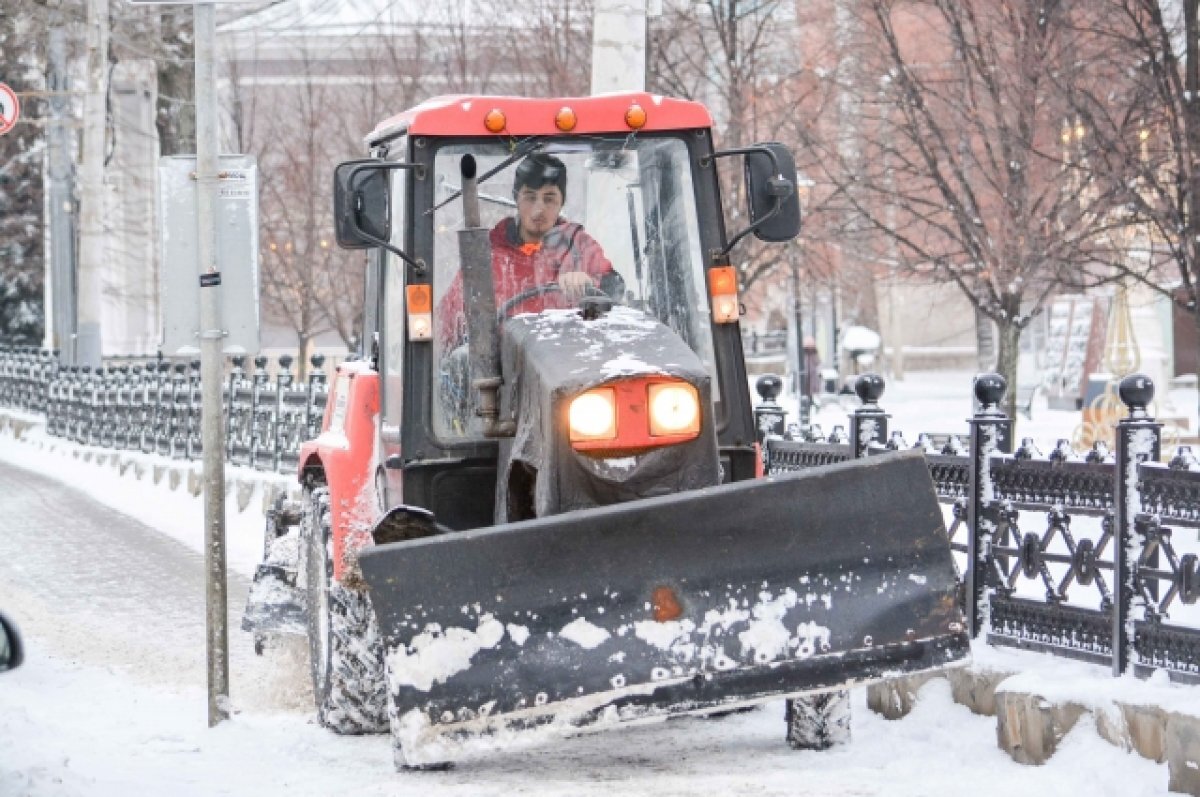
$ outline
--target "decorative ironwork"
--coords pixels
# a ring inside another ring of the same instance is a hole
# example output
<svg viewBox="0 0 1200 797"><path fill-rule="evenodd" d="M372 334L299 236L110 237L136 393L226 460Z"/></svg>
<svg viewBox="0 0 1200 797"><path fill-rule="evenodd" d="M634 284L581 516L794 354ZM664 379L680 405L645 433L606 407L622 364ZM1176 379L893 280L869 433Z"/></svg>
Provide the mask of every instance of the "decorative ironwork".
<svg viewBox="0 0 1200 797"><path fill-rule="evenodd" d="M1080 658L1102 664L1109 664L1112 654L1111 621L1106 614L1067 605L1054 606L1054 611L1047 611L1046 605L1032 600L997 593L991 595L990 608L991 630L987 640L993 644L1039 649L1073 658Z"/></svg>
<svg viewBox="0 0 1200 797"><path fill-rule="evenodd" d="M938 454L927 454L926 458L938 497L944 502L952 501L957 503L968 498L970 489L970 459L965 456L950 456Z"/></svg>
<svg viewBox="0 0 1200 797"><path fill-rule="evenodd" d="M99 369L59 365L56 352L27 349L14 350L0 346L0 406L46 414L46 433L82 444L147 453L180 460L195 460L202 456L199 361L173 363L160 359L138 361L130 358ZM295 468L300 443L319 434L328 394L323 355L311 357L312 369L305 383L295 379L292 355L280 356L278 377L272 378L266 371L267 357L257 358L254 378L246 377L244 357L235 357L225 386L226 452L232 463L288 473Z"/></svg>
<svg viewBox="0 0 1200 797"><path fill-rule="evenodd" d="M1140 468L1138 489L1140 496L1140 504L1143 512L1159 516L1165 522L1200 525L1200 471L1183 470L1173 467L1147 463Z"/></svg>
<svg viewBox="0 0 1200 797"><path fill-rule="evenodd" d="M803 470L847 461L853 458L850 446L846 444L802 442L776 439L770 439L766 442L767 460L767 470L772 473Z"/></svg>
<svg viewBox="0 0 1200 797"><path fill-rule="evenodd" d="M1104 463L1070 462L1014 456L993 456L990 471L994 499L1009 502L1021 508L1048 508L1056 506L1080 510L1111 511L1113 507L1113 465Z"/></svg>

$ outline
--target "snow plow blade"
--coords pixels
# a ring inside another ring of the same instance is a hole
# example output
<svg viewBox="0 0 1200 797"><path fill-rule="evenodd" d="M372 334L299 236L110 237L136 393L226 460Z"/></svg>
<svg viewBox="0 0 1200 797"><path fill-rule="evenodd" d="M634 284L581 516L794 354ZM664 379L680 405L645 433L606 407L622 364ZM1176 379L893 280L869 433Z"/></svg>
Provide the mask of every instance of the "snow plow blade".
<svg viewBox="0 0 1200 797"><path fill-rule="evenodd" d="M623 722L713 711L936 667L967 657L970 645L956 601L955 573L945 529L925 460L919 452L902 452L812 470L478 530L381 545L362 551L360 561L386 647L388 684L395 710L392 721L398 766L456 761L489 749Z"/></svg>

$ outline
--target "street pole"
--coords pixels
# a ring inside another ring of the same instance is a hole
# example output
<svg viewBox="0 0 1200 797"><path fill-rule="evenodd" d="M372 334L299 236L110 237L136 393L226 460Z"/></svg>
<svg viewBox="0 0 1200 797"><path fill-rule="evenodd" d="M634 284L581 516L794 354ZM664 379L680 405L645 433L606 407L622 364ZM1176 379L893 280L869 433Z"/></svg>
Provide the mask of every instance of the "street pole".
<svg viewBox="0 0 1200 797"><path fill-rule="evenodd" d="M225 532L222 383L222 332L220 273L217 260L217 235L215 211L219 181L219 138L218 134L215 59L215 6L210 1L194 4L195 58L197 229L197 254L199 277L202 425L206 584L207 667L208 673L208 721L210 728L229 717L229 685Z"/></svg>
<svg viewBox="0 0 1200 797"><path fill-rule="evenodd" d="M797 350L798 363L797 368L798 380L797 391L799 398L799 422L802 430L807 430L810 423L811 399L811 392L809 388L809 376L807 366L808 357L804 342L804 332L802 308L802 287L799 267L794 261L791 265L794 302L793 306L794 322L796 328Z"/></svg>
<svg viewBox="0 0 1200 797"><path fill-rule="evenodd" d="M81 182L81 206L77 338L75 351L77 363L94 367L100 366L102 354L101 328L102 274L106 258L107 241L104 232L104 171L106 112L106 77L108 66L109 30L109 0L88 0L87 27L87 88L84 107Z"/></svg>
<svg viewBox="0 0 1200 797"><path fill-rule="evenodd" d="M66 59L65 32L61 26L49 30L48 47L49 70L47 85L49 92L50 123L48 133L47 200L50 251L49 256L50 313L52 321L47 325L50 348L60 349L60 360L66 364L76 364L75 240L73 222L73 195L74 167L70 147L70 133L66 121L69 98L69 80Z"/></svg>
<svg viewBox="0 0 1200 797"><path fill-rule="evenodd" d="M595 0L593 14L593 41L591 91L593 95L622 91L645 91L647 16L646 0Z"/></svg>

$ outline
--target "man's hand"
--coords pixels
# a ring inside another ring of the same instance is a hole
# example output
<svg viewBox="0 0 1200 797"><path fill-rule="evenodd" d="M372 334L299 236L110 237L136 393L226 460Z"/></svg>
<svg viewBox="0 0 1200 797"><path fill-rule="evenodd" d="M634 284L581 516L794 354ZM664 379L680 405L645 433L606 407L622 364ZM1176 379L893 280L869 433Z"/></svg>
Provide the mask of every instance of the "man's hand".
<svg viewBox="0 0 1200 797"><path fill-rule="evenodd" d="M567 272L558 274L558 285L568 300L572 302L577 302L585 296L589 288L595 285L592 279L586 272Z"/></svg>

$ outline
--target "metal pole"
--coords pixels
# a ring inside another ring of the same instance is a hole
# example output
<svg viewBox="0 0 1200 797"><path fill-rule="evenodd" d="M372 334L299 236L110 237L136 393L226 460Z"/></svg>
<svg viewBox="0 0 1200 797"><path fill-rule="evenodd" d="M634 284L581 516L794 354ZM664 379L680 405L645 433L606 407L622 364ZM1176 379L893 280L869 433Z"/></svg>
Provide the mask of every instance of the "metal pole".
<svg viewBox="0 0 1200 797"><path fill-rule="evenodd" d="M75 340L76 330L75 270L74 205L73 195L74 165L70 150L70 133L66 125L66 112L70 101L65 93L70 88L66 60L65 32L60 26L49 30L48 53L49 66L48 87L52 93L49 99L51 122L48 134L48 185L47 196L50 249L50 298L51 321L48 325L50 346L61 350L61 361L66 364L76 364Z"/></svg>
<svg viewBox="0 0 1200 797"><path fill-rule="evenodd" d="M793 288L793 311L797 345L797 370L798 380L797 391L799 398L799 423L802 430L808 429L810 422L811 400L811 392L809 388L810 378L807 367L808 358L804 342L805 337L804 330L802 308L802 288L799 267L794 261L791 265Z"/></svg>
<svg viewBox="0 0 1200 797"><path fill-rule="evenodd" d="M210 728L229 717L229 687L225 532L222 388L222 333L220 275L217 259L217 231L215 223L219 160L215 60L215 10L213 2L194 4L195 50L195 87L197 138L196 180L197 184L197 253L200 287L200 325L203 473L206 540L205 550L208 688L208 720Z"/></svg>
<svg viewBox="0 0 1200 797"><path fill-rule="evenodd" d="M992 453L1012 453L1012 421L999 409L1008 385L1000 374L981 374L975 378L973 391L980 408L969 421L971 431L970 446L969 491L967 511L968 533L968 562L964 574L966 593L964 611L970 636L976 639L987 624L987 576L991 560L991 549L996 531L1000 526L1002 509L994 499L990 468Z"/></svg>
<svg viewBox="0 0 1200 797"><path fill-rule="evenodd" d="M1115 433L1114 503L1113 600L1111 623L1112 633L1112 675L1119 677L1129 672L1136 661L1135 643L1136 621L1134 614L1138 560L1136 519L1141 510L1140 497L1138 490L1140 463L1157 462L1161 455L1161 425L1149 415L1148 409L1155 393L1155 387L1151 379L1143 374L1132 374L1122 379L1117 390L1129 416L1118 421Z"/></svg>
<svg viewBox="0 0 1200 797"><path fill-rule="evenodd" d="M94 367L100 366L102 354L101 327L102 273L106 258L107 241L104 232L104 166L106 103L106 76L108 65L109 0L89 0L87 22L88 78L84 109L81 181L81 219L78 288L78 333L76 353L78 362Z"/></svg>
<svg viewBox="0 0 1200 797"><path fill-rule="evenodd" d="M645 91L647 15L646 0L595 0L593 11L593 44L591 90L593 95L621 91Z"/></svg>

